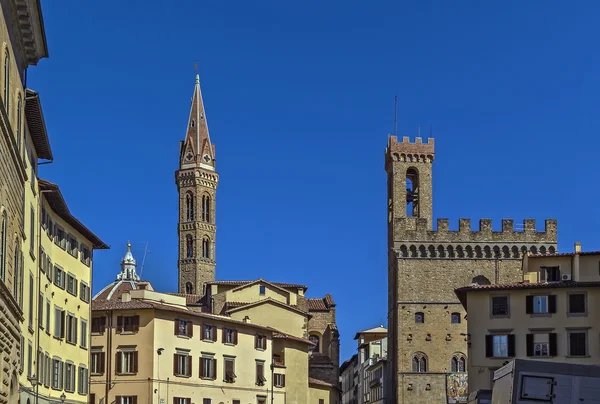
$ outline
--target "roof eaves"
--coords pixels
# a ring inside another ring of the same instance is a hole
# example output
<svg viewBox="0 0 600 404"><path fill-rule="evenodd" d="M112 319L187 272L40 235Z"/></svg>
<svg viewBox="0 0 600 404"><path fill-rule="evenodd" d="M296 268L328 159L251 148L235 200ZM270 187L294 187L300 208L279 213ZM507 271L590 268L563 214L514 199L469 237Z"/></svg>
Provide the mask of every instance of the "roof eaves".
<svg viewBox="0 0 600 404"><path fill-rule="evenodd" d="M51 149L42 109L40 98L38 93L30 89L26 89L25 94L25 116L27 124L38 158L49 160L53 160L53 155Z"/></svg>

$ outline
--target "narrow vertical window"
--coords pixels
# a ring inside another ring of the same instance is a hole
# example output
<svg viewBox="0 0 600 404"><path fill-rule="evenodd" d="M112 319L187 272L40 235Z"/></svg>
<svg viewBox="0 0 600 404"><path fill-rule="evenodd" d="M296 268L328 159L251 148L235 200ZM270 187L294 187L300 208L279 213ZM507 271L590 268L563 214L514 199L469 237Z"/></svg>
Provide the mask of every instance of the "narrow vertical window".
<svg viewBox="0 0 600 404"><path fill-rule="evenodd" d="M211 218L211 213L210 215L211 209L211 199L209 195L203 195L202 198L202 220L206 222L210 222Z"/></svg>
<svg viewBox="0 0 600 404"><path fill-rule="evenodd" d="M10 118L10 84L9 55L8 50L5 50L4 67L4 71L5 75L4 80L4 100L6 113Z"/></svg>
<svg viewBox="0 0 600 404"><path fill-rule="evenodd" d="M192 258L193 256L193 240L192 236L188 234L186 237L186 255L188 258Z"/></svg>
<svg viewBox="0 0 600 404"><path fill-rule="evenodd" d="M185 287L186 291L186 294L192 294L193 292L193 287L191 283L192 282L187 282Z"/></svg>
<svg viewBox="0 0 600 404"><path fill-rule="evenodd" d="M194 199L193 194L187 192L186 197L186 221L190 221L194 220Z"/></svg>
<svg viewBox="0 0 600 404"><path fill-rule="evenodd" d="M209 252L210 244L210 240L206 237L204 237L202 241L202 257L205 258L210 258L210 250Z"/></svg>
<svg viewBox="0 0 600 404"><path fill-rule="evenodd" d="M17 139L17 147L20 152L21 149L21 141L22 119L22 99L20 94L19 93L17 104L17 129L16 133Z"/></svg>
<svg viewBox="0 0 600 404"><path fill-rule="evenodd" d="M19 247L19 242L18 238L16 239L15 240L14 257L13 278L13 292L15 299L15 300L19 301L18 292L19 294L19 272L20 274L19 267L19 259L20 255L18 245Z"/></svg>
<svg viewBox="0 0 600 404"><path fill-rule="evenodd" d="M6 263L6 231L7 223L6 212L4 212L1 219L0 228L0 279L5 283Z"/></svg>

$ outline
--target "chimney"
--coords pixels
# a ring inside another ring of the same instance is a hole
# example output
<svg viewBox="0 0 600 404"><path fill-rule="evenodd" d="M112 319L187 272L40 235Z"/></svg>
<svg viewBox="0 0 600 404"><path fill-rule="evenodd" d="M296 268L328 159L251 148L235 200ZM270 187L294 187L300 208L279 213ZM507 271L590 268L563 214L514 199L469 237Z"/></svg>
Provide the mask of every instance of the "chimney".
<svg viewBox="0 0 600 404"><path fill-rule="evenodd" d="M576 281L576 282L580 280L580 273L579 266L580 262L581 244L580 242L575 242L574 246L575 250L575 253L573 257L572 268L572 281Z"/></svg>

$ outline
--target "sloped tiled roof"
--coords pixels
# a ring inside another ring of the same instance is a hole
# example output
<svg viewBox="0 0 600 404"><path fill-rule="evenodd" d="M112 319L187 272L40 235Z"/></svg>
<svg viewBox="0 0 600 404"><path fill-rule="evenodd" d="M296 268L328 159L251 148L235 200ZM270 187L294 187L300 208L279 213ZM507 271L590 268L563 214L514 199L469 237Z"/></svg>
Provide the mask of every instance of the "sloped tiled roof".
<svg viewBox="0 0 600 404"><path fill-rule="evenodd" d="M246 307L253 307L269 303L278 306L291 310L303 315L308 316L309 314L303 310L300 309L296 306L287 304L271 298L270 297L265 299L259 300L255 302L245 304L241 304L236 307L226 308L228 313L235 311L237 311L241 308Z"/></svg>
<svg viewBox="0 0 600 404"><path fill-rule="evenodd" d="M309 345L314 346L315 344L309 340L307 339L302 338L293 336L288 334L277 331L274 330L273 334L273 338L282 339L289 339L305 343Z"/></svg>
<svg viewBox="0 0 600 404"><path fill-rule="evenodd" d="M328 382L320 380L315 378L309 377L308 380L309 384L312 384L326 386L336 388L338 387Z"/></svg>
<svg viewBox="0 0 600 404"><path fill-rule="evenodd" d="M222 280L220 281L216 281L208 282L207 284L221 285L240 286L248 284L258 280ZM288 283L272 282L268 282L279 287L283 288L287 288L302 289L306 290L309 288L305 285Z"/></svg>
<svg viewBox="0 0 600 404"><path fill-rule="evenodd" d="M124 281L116 281L106 286L99 292L93 297L93 300L119 300L123 293L138 289L137 285L140 283L137 281L133 281L128 280Z"/></svg>
<svg viewBox="0 0 600 404"><path fill-rule="evenodd" d="M566 253L549 253L543 254L539 253L530 255L529 258L536 258L555 257L559 257L574 256L576 252L568 252ZM600 251L589 251L585 252L581 252L577 255L583 256L600 255Z"/></svg>
<svg viewBox="0 0 600 404"><path fill-rule="evenodd" d="M324 298L308 298L307 301L309 311L328 311L332 308L336 306L332 296L330 294L326 294Z"/></svg>

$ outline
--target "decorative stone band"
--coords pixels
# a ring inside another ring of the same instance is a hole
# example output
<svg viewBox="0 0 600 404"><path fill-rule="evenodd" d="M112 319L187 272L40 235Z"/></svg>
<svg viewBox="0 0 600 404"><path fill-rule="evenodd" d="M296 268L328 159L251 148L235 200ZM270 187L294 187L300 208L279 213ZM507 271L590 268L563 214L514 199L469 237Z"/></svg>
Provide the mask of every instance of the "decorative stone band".
<svg viewBox="0 0 600 404"><path fill-rule="evenodd" d="M526 252L530 252L533 254L554 254L556 251L556 244L542 243L531 243L527 244L515 243L498 244L496 243L460 244L456 243L450 244L412 244L396 242L397 247L393 249L399 259L477 259L488 260L492 259L509 260L520 260Z"/></svg>

